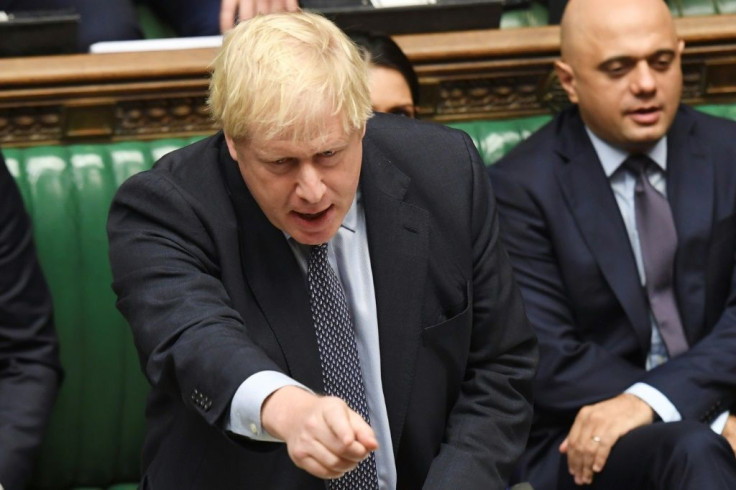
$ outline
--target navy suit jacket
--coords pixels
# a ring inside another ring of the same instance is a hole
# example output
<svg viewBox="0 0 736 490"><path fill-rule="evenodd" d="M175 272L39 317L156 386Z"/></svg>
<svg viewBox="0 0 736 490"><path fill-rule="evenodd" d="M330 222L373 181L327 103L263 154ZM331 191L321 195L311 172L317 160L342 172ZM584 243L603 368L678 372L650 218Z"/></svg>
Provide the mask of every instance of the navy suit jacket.
<svg viewBox="0 0 736 490"><path fill-rule="evenodd" d="M235 390L250 375L266 369L282 371L319 392L322 388L320 364L305 280L282 232L271 225L248 191L226 147L222 133L162 158L153 170L133 177L120 188L112 206L108 227L117 304L131 324L144 370L153 387L147 407L148 431L143 454L143 487L164 490L236 488L299 490L324 488L325 483L293 466L283 444L256 442L223 433L222 426ZM503 489L526 440L531 419L530 386L536 360L536 342L526 320L508 259L499 241L495 206L480 158L467 136L451 129L391 116L376 116L367 124L360 181L376 295L382 375L393 447L397 467L399 488Z"/></svg>
<svg viewBox="0 0 736 490"><path fill-rule="evenodd" d="M652 335L646 295L641 285L629 239L614 196L576 107L566 110L489 170L500 208L502 233L521 287L529 317L540 341L540 365L535 384L535 413L530 442L521 463L520 475L545 489L555 482L561 459L557 449L580 407L616 396L638 381L650 384L670 399L685 419L710 423L719 413L733 407L736 396L736 279L734 268L736 240L736 126L734 122L708 116L685 106L680 108L668 134L667 191L679 240L674 267L675 292L690 350L649 372L644 369Z"/></svg>
<svg viewBox="0 0 736 490"><path fill-rule="evenodd" d="M17 187L0 154L0 482L6 490L21 490L30 475L58 389L61 371L58 355L58 343L54 328L51 298L36 257L31 224Z"/></svg>

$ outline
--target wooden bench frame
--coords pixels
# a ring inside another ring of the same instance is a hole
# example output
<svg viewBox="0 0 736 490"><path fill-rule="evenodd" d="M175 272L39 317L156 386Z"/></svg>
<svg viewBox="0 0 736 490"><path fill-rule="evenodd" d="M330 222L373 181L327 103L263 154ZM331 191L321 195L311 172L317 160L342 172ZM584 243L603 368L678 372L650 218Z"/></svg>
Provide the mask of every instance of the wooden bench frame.
<svg viewBox="0 0 736 490"><path fill-rule="evenodd" d="M208 80L208 66L215 53L215 49L192 49L176 51L52 56L0 59L0 146L25 146L95 141L99 142L182 136L207 133L217 129L210 120L205 102ZM420 117L443 122L465 120L506 118L546 113L563 105L566 99L553 74L552 65L559 53L559 28L555 26L533 28L458 32L396 36L396 40L415 65L421 83ZM695 104L736 102L736 15L676 18L678 32L687 43L683 63L684 83L683 100Z"/></svg>

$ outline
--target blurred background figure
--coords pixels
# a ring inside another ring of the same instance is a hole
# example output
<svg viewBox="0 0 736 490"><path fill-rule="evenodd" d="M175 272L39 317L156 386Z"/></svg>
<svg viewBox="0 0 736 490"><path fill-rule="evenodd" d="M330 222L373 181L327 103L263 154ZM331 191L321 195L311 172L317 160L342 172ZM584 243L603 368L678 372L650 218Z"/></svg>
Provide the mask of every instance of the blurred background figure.
<svg viewBox="0 0 736 490"><path fill-rule="evenodd" d="M369 81L372 107L374 111L401 115L409 117L415 117L415 107L419 99L419 83L411 63L397 44L388 35L358 31L348 32L349 37L360 47L364 57L370 66Z"/></svg>
<svg viewBox="0 0 736 490"><path fill-rule="evenodd" d="M77 36L77 51L82 52L87 52L90 45L96 42L141 39L143 35L138 20L134 0L0 0L0 10L8 13L25 12L43 12L66 11L78 13L80 17Z"/></svg>
<svg viewBox="0 0 736 490"><path fill-rule="evenodd" d="M145 0L157 14L170 23L179 36L199 36L216 35L225 32L233 27L237 20L242 20L250 18L257 14L263 14L281 11L295 11L300 7L308 9L319 9L329 7L345 7L367 5L371 5L371 0L217 0Z"/></svg>
<svg viewBox="0 0 736 490"><path fill-rule="evenodd" d="M549 19L548 17L549 24L559 24L563 13L567 3L567 0L544 0L540 3L546 4L549 14Z"/></svg>
<svg viewBox="0 0 736 490"><path fill-rule="evenodd" d="M61 369L58 353L58 343L54 327L51 298L36 257L30 220L24 208L21 196L0 153L0 488L7 490L21 490L30 476L34 459L39 449L51 410L56 397L61 377Z"/></svg>
<svg viewBox="0 0 736 490"><path fill-rule="evenodd" d="M143 32L138 21L138 8L147 7L179 36L187 37L219 35L232 28L238 20L248 19L255 15L283 11L294 11L300 8L319 10L326 8L371 6L378 1L364 0L149 0L0 0L0 11L8 12L73 11L79 14L80 20L78 30L78 52L87 52L92 43L108 41L135 40L144 38Z"/></svg>

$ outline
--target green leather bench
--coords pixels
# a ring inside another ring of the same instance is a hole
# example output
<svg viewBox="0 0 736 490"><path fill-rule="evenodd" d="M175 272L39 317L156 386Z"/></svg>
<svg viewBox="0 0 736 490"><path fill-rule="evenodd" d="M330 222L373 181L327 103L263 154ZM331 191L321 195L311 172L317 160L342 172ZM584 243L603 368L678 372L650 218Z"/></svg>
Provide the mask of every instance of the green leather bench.
<svg viewBox="0 0 736 490"><path fill-rule="evenodd" d="M174 139L158 141L4 149L7 164L18 183L34 224L37 247L54 299L62 362L66 375L32 483L30 488L52 490L135 489L139 471L139 453L144 432L144 402L148 386L141 371L129 329L115 307L115 299L110 287L111 277L108 264L105 224L109 205L117 187L130 175L148 168L166 152L189 143L195 139ZM548 120L550 115L509 120L454 123L454 127L467 131L476 143L485 162L491 164ZM705 111L736 119L736 105L702 107Z"/></svg>
<svg viewBox="0 0 736 490"><path fill-rule="evenodd" d="M33 222L38 253L54 298L56 323L61 346L61 357L66 375L53 415L31 488L46 489L136 489L139 472L139 456L144 430L144 410L147 385L142 375L130 332L123 318L116 310L108 262L105 226L109 204L116 189L128 176L151 167L154 161L167 152L191 142L185 139L165 141L7 149L3 151L10 171L15 176Z"/></svg>

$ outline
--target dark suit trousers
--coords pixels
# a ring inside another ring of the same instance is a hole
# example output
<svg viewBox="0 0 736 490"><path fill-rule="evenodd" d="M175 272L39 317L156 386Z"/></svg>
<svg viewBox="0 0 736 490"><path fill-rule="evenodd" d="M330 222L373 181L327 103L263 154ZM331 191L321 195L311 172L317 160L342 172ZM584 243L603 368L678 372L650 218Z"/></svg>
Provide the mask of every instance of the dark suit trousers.
<svg viewBox="0 0 736 490"><path fill-rule="evenodd" d="M706 424L690 421L670 423L656 423L636 429L625 435L616 443L602 472L594 476L592 486L577 487L567 469L567 460L563 457L559 475L558 490L568 490L586 488L597 490L721 490L736 489L736 458L726 439L714 432Z"/></svg>

